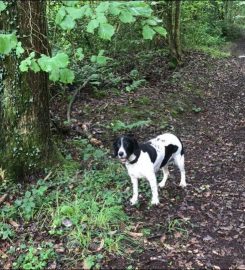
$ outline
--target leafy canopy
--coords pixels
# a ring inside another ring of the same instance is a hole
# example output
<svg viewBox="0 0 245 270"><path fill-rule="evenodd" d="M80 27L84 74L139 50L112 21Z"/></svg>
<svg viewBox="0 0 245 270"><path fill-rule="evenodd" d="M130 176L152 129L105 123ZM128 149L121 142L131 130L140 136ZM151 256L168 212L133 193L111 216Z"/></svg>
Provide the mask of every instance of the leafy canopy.
<svg viewBox="0 0 245 270"><path fill-rule="evenodd" d="M55 24L64 31L70 31L76 28L78 22L82 20L82 24L86 26L85 31L92 35L96 35L103 40L110 41L117 31L116 25L119 23L128 24L136 22L138 20L141 22L143 39L152 40L155 35L158 34L162 36L166 36L166 31L162 26L158 25L162 21L153 15L153 10L147 2L141 1L100 1L97 5L88 3L82 5L80 1L62 1L62 3L59 7L55 16ZM30 69L35 72L43 71L49 73L49 79L53 81L59 81L65 83L72 83L74 79L74 73L68 66L70 62L68 53L62 52L58 52L55 56L51 57L46 55L42 55L38 58L34 52L31 52L27 58L21 61L20 68L21 72L26 72ZM0 34L0 53L7 55L15 48L18 57L20 57L24 52L20 42L18 42L15 32L10 34ZM104 50L100 50L98 55L93 55L89 60L103 66L111 58L104 56ZM84 59L84 54L83 49L80 47L75 50L73 57L77 60L80 61ZM0 12L6 8L6 6L3 1L0 1Z"/></svg>

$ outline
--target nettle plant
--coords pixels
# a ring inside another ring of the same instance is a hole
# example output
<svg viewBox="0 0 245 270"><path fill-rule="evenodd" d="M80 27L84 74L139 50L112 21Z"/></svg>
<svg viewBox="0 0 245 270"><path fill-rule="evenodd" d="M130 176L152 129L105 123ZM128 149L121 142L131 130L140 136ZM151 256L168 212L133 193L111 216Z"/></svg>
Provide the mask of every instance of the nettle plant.
<svg viewBox="0 0 245 270"><path fill-rule="evenodd" d="M135 23L136 21L140 23L142 27L142 37L147 40L152 40L155 35L158 34L165 37L167 33L163 27L159 25L163 22L153 15L153 11L149 3L142 1L106 1L95 3L88 1L61 1L61 4L57 3L55 18L55 23L61 30L69 32L74 30L80 20L85 27L84 30L92 35L96 35L103 40L110 41L118 30L116 22L127 24ZM55 82L59 81L63 83L72 83L75 76L74 71L69 68L70 59L74 59L80 61L85 58L83 47L76 47L69 53L62 51L57 52L53 57L42 54L39 56L34 51L29 53L28 57L22 60L19 67L21 72L25 72L29 70L36 72L43 71L49 73L49 79ZM25 51L18 40L16 32L5 34L0 34L0 54L8 54L14 51L19 58ZM104 55L104 50L100 50L97 55L92 55L89 61L102 65L106 64L110 58ZM0 12L7 8L8 1L0 1Z"/></svg>

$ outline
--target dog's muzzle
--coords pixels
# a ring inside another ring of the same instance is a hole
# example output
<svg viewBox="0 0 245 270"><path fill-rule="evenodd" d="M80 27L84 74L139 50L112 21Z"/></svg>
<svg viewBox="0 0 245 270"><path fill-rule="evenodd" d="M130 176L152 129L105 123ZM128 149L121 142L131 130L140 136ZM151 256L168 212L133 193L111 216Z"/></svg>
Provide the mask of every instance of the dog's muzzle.
<svg viewBox="0 0 245 270"><path fill-rule="evenodd" d="M126 158L119 158L120 162L123 164L125 164L127 160Z"/></svg>

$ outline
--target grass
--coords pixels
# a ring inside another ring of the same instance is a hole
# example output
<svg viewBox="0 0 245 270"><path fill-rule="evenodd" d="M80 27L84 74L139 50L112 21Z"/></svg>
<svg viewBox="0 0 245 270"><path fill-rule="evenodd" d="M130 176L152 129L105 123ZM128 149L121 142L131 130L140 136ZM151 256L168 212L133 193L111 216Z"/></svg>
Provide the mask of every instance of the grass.
<svg viewBox="0 0 245 270"><path fill-rule="evenodd" d="M11 267L26 269L42 269L48 266L57 255L52 243L57 242L64 243L69 251L60 260L65 260L67 265L74 267L80 261L93 266L97 264L106 253L124 253L124 241L128 242L127 231L130 221L123 208L123 201L126 196L123 191L125 183L122 179L127 179L124 169L120 164L109 159L107 150L95 148L85 140L77 138L71 143L79 150L82 166L71 160L71 156L67 153L67 162L61 167L53 171L48 179L39 179L34 185L21 185L20 190L17 184L9 182L0 189L0 196L11 189L11 197L8 202L2 204L0 215L0 238L8 242L11 247L5 250L12 259ZM38 228L37 239L30 242L25 238L26 233L32 235L28 230L33 227ZM18 228L11 225L11 221L15 221L19 225L24 226L25 232L19 233ZM39 246L42 241L50 241L50 246ZM98 257L93 255L94 252L101 255ZM16 250L11 255L11 248Z"/></svg>

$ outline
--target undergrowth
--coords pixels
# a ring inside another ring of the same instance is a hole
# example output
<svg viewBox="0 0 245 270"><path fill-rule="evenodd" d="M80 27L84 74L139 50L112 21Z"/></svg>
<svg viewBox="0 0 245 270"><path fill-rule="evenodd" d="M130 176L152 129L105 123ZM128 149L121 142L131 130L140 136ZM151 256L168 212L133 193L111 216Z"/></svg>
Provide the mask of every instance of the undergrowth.
<svg viewBox="0 0 245 270"><path fill-rule="evenodd" d="M123 243L127 240L127 231L131 222L123 209L123 202L125 195L123 191L126 178L125 171L120 164L110 159L106 150L93 147L87 140L77 138L71 143L79 151L82 162L82 166L71 159L70 155L67 155L67 161L59 168L49 173L45 179L39 179L36 184L23 185L7 182L10 184L0 187L0 197L11 189L11 196L7 199L7 203L2 204L0 215L0 238L8 242L7 253L15 257L15 263L10 267L26 269L43 269L53 262L57 256L54 243L65 243L66 256L60 257L60 261L65 260L66 264L75 267L80 262L94 266L102 259L105 253L124 253ZM36 233L29 231L30 235L35 235L37 240L33 237L30 242L24 235L31 229ZM50 241L49 246L40 244L47 241L47 237ZM25 233L19 233L20 226L24 228Z"/></svg>

